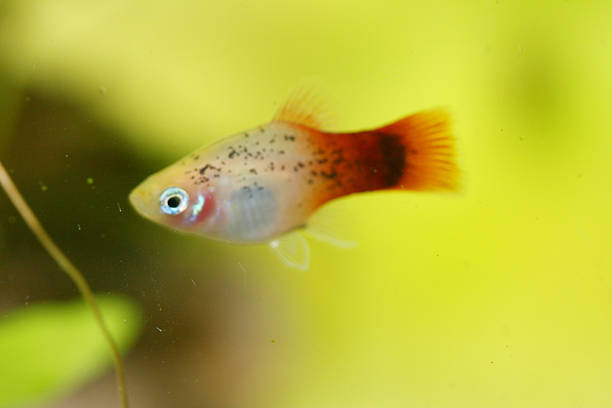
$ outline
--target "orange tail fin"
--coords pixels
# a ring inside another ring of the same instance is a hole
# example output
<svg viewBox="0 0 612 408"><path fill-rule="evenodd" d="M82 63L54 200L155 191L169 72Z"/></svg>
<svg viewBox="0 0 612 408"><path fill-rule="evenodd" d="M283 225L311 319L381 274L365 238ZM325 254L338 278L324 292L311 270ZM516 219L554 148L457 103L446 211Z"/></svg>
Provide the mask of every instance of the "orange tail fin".
<svg viewBox="0 0 612 408"><path fill-rule="evenodd" d="M457 191L459 187L459 172L455 156L455 139L451 132L449 115L446 111L439 109L438 110L426 111L411 115L379 129L375 132L380 132L398 137L404 148L404 164L402 174L398 182L393 188L424 191Z"/></svg>
<svg viewBox="0 0 612 408"><path fill-rule="evenodd" d="M459 170L455 160L455 141L450 129L449 115L442 109L417 113L380 128L354 133L327 133L314 130L310 142L317 147L314 153L311 170L313 190L312 198L320 205L337 197L360 192L389 189L397 189L421 191L457 191L459 187Z"/></svg>

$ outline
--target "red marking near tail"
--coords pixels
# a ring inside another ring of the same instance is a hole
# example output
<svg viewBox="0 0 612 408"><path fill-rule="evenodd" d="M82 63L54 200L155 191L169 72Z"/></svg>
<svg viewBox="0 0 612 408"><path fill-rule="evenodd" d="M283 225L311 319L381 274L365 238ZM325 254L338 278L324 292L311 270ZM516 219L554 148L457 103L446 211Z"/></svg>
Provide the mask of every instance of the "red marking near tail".
<svg viewBox="0 0 612 408"><path fill-rule="evenodd" d="M317 188L315 199L319 205L336 197L358 192L386 189L397 189L421 191L456 191L459 187L459 171L455 161L455 153L454 138L449 127L449 115L442 109L417 113L380 128L362 132L337 134L320 132L316 132L312 138L315 145L320 147L319 153L316 157L318 165L317 170L326 182Z"/></svg>

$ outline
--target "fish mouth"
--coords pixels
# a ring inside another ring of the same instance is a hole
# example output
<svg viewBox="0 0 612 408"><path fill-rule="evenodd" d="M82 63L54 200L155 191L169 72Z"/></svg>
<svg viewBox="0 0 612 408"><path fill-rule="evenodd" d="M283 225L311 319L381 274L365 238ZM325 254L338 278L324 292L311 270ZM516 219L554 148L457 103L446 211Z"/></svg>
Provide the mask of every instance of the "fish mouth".
<svg viewBox="0 0 612 408"><path fill-rule="evenodd" d="M129 201L138 214L146 218L152 218L152 214L150 210L150 199L148 194L139 186L131 191L128 197Z"/></svg>

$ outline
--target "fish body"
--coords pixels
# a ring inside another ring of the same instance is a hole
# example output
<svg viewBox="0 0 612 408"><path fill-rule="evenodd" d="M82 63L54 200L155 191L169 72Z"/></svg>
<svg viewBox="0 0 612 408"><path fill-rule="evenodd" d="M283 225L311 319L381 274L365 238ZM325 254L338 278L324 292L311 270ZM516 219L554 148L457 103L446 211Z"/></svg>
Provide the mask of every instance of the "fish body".
<svg viewBox="0 0 612 408"><path fill-rule="evenodd" d="M307 225L309 217L323 204L336 198L360 192L387 189L422 190L453 190L457 188L457 169L454 159L454 141L448 127L448 115L440 110L417 113L380 128L352 133L332 133L321 130L316 111L303 96L290 99L281 109L273 121L259 127L238 133L192 153L142 182L130 195L130 201L139 213L156 222L175 229L235 243L254 243L269 242L284 234Z"/></svg>

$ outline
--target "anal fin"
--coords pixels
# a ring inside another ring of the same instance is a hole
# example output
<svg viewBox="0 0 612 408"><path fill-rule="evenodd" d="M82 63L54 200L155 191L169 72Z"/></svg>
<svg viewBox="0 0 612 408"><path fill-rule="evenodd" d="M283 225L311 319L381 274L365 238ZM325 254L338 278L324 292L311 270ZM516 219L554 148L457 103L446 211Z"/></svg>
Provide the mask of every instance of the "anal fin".
<svg viewBox="0 0 612 408"><path fill-rule="evenodd" d="M341 248L346 249L356 248L359 242L341 238L336 235L332 232L327 230L323 230L316 228L308 228L303 232L310 237L325 243Z"/></svg>
<svg viewBox="0 0 612 408"><path fill-rule="evenodd" d="M354 248L358 246L358 242L351 238L347 230L347 222L348 218L342 212L342 207L332 204L324 207L311 216L303 232L308 236L339 248L348 249Z"/></svg>

